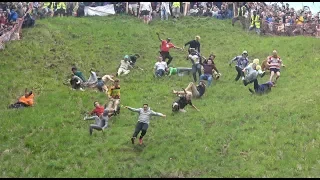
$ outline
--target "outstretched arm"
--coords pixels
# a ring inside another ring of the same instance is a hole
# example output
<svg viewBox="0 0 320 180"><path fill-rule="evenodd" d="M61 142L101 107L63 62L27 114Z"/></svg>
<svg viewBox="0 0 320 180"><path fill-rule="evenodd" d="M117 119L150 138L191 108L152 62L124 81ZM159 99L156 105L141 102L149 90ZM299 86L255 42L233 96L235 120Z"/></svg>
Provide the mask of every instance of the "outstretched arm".
<svg viewBox="0 0 320 180"><path fill-rule="evenodd" d="M237 61L238 57L236 57L232 59L229 63L230 66L234 61Z"/></svg>
<svg viewBox="0 0 320 180"><path fill-rule="evenodd" d="M163 40L161 39L160 36L158 32L156 33L160 42L161 41Z"/></svg>
<svg viewBox="0 0 320 180"><path fill-rule="evenodd" d="M153 116L158 116L165 117L167 116L163 114L158 112L151 111L150 115Z"/></svg>
<svg viewBox="0 0 320 180"><path fill-rule="evenodd" d="M140 112L140 108L138 108L138 109L127 106L124 107L128 109L131 111L136 112Z"/></svg>
<svg viewBox="0 0 320 180"><path fill-rule="evenodd" d="M198 111L200 111L196 106L192 105L192 107Z"/></svg>

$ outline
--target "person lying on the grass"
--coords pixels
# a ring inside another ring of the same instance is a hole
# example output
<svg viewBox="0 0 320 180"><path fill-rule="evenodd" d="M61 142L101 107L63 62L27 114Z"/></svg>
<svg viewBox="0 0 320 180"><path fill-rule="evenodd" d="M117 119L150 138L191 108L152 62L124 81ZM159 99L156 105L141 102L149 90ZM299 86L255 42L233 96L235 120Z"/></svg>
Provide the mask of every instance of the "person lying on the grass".
<svg viewBox="0 0 320 180"><path fill-rule="evenodd" d="M99 116L103 114L101 113L103 113L105 108L104 107L103 105L102 107L98 101L94 101L94 107L95 107L89 114L89 115L94 116Z"/></svg>
<svg viewBox="0 0 320 180"><path fill-rule="evenodd" d="M114 85L109 88L108 92L108 96L109 100L108 109L114 109L119 115L120 111L120 105L119 107L120 103L120 81L121 80L117 79L114 81Z"/></svg>
<svg viewBox="0 0 320 180"><path fill-rule="evenodd" d="M18 108L29 107L33 106L34 102L34 95L32 91L28 91L26 87L25 92L25 94L19 98L17 102L13 104L10 105L9 108Z"/></svg>
<svg viewBox="0 0 320 180"><path fill-rule="evenodd" d="M162 56L159 56L158 59L159 60L155 63L154 68L155 72L153 73L155 73L155 77L161 77L165 75L165 70L167 67L167 63L165 61L161 61L163 60Z"/></svg>
<svg viewBox="0 0 320 180"><path fill-rule="evenodd" d="M127 106L124 107L128 109L131 111L139 113L139 116L138 121L136 125L135 130L131 139L132 143L133 144L139 133L141 130L141 136L140 134L139 143L142 144L143 142L143 138L145 135L147 131L149 124L151 115L152 116L156 116L167 117L164 114L152 111L148 105L149 104L143 104L143 108L134 108Z"/></svg>
<svg viewBox="0 0 320 180"><path fill-rule="evenodd" d="M182 67L176 67L178 68L171 67L167 67L166 70L166 74L169 76L183 73L184 72L188 72L188 74L192 72L192 68Z"/></svg>
<svg viewBox="0 0 320 180"><path fill-rule="evenodd" d="M73 75L74 75L78 77L84 82L86 82L86 78L84 77L82 72L77 69L76 67L72 67L72 70L71 68Z"/></svg>
<svg viewBox="0 0 320 180"><path fill-rule="evenodd" d="M188 106L188 104L192 106L192 107L198 111L201 111L195 107L192 103L191 99L192 95L190 92L186 92L184 89L185 92L184 95L180 95L178 101L177 99L174 103L173 101L172 107L172 111L175 112L186 112L186 110L184 109L187 104Z"/></svg>
<svg viewBox="0 0 320 180"><path fill-rule="evenodd" d="M118 67L118 70L116 76L120 76L123 72L123 75L126 75L130 73L130 72L129 68L133 68L130 64L129 59L127 58L125 59L120 61L120 63Z"/></svg>
<svg viewBox="0 0 320 180"><path fill-rule="evenodd" d="M216 69L215 61L214 61L216 57L212 52L208 58L207 60L205 57L201 57L204 59L203 64L208 64L208 60L211 60L212 61L213 69L213 74L215 78L216 79L218 80L220 78L221 74L217 68Z"/></svg>
<svg viewBox="0 0 320 180"><path fill-rule="evenodd" d="M93 71L93 69L90 70L90 75L89 79L85 82L82 84L86 87L95 88L97 84L98 79L97 76L96 72Z"/></svg>
<svg viewBox="0 0 320 180"><path fill-rule="evenodd" d="M72 87L73 90L79 90L84 91L84 89L82 87L84 82L83 81L81 78L75 75L72 75L71 80L70 78L70 83Z"/></svg>
<svg viewBox="0 0 320 180"><path fill-rule="evenodd" d="M205 92L206 88L206 85L204 81L202 80L200 80L199 85L196 86L193 82L190 82L188 86L183 90L185 91L177 91L173 90L173 94L180 95L186 95L184 94L188 93L192 95L192 98L198 98L202 97Z"/></svg>
<svg viewBox="0 0 320 180"><path fill-rule="evenodd" d="M265 94L270 92L272 87L274 87L274 84L271 82L270 81L266 83L262 84L260 84L259 86L258 81L256 78L253 82L254 82L254 90L253 90L249 88L249 91L253 94L255 94L260 95Z"/></svg>
<svg viewBox="0 0 320 180"><path fill-rule="evenodd" d="M72 69L71 69L73 74L72 75L70 82L71 85L73 90L77 90L78 89L82 91L85 91L82 88L84 82L85 84L86 80L81 71L78 71L76 67L72 67Z"/></svg>
<svg viewBox="0 0 320 180"><path fill-rule="evenodd" d="M106 93L108 92L108 88L107 83L110 82L114 82L114 75L104 75L102 78L98 76L97 78L98 80L97 79L97 84L96 86L100 92L106 92Z"/></svg>
<svg viewBox="0 0 320 180"><path fill-rule="evenodd" d="M130 65L134 67L137 60L140 56L139 54L136 54L132 55L125 55L124 59L127 59L130 64Z"/></svg>
<svg viewBox="0 0 320 180"><path fill-rule="evenodd" d="M100 116L98 116L84 117L84 120L95 120L95 124L90 124L89 128L89 132L91 136L92 134L94 129L100 131L104 131L104 129L108 127L108 120L115 114L113 109L106 108Z"/></svg>

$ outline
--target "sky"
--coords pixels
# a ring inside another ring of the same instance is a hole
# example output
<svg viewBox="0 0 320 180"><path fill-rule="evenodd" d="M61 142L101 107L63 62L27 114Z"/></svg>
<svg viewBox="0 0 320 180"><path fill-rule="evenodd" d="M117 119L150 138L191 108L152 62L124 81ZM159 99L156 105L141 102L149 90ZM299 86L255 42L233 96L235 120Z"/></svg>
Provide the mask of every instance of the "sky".
<svg viewBox="0 0 320 180"><path fill-rule="evenodd" d="M304 6L309 6L312 13L315 13L320 11L320 2L313 2L315 3L311 2L284 2L284 4L288 3L289 5L289 7L293 7L296 11L297 10L302 8L302 3L303 5ZM270 2L266 2L267 6L269 3ZM272 3L274 3L273 1ZM280 4L279 2L278 4Z"/></svg>

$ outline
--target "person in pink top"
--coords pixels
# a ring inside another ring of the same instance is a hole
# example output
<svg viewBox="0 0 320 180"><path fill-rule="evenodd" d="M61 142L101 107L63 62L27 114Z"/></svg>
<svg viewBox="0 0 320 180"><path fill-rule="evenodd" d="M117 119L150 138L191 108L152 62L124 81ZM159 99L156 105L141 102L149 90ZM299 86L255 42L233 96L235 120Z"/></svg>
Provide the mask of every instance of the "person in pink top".
<svg viewBox="0 0 320 180"><path fill-rule="evenodd" d="M276 50L274 50L272 54L272 56L268 56L267 61L268 64L270 69L270 80L268 81L272 82L274 74L276 74L276 78L274 83L279 79L280 75L280 70L281 66L284 66L281 59L278 55Z"/></svg>

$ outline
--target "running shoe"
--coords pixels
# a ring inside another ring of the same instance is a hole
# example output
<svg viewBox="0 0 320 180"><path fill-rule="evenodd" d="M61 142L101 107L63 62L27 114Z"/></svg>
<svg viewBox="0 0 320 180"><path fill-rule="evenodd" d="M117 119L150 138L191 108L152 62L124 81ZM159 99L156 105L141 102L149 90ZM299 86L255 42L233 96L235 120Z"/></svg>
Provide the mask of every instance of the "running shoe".
<svg viewBox="0 0 320 180"><path fill-rule="evenodd" d="M132 136L131 141L133 145L136 138L134 137L133 138Z"/></svg>

